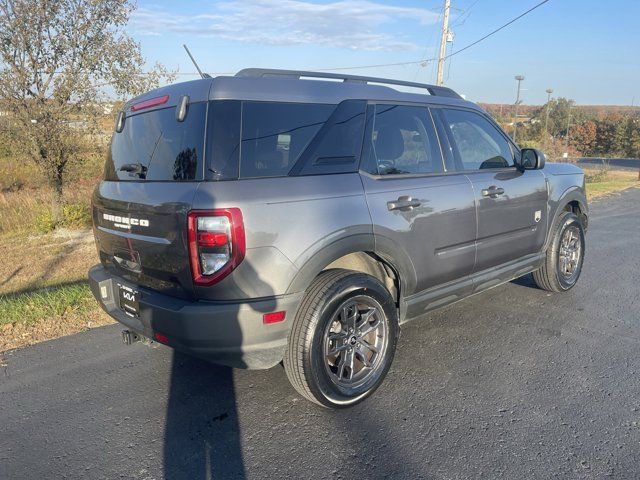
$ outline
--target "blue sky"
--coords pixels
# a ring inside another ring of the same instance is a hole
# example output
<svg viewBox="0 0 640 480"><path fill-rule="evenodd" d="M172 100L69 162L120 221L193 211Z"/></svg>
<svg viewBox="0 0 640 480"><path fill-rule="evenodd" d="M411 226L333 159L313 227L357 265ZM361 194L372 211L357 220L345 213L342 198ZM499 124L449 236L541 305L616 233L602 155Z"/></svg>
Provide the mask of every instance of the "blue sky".
<svg viewBox="0 0 640 480"><path fill-rule="evenodd" d="M128 33L141 43L144 54L150 65L157 61L185 73L196 71L181 46L186 43L204 70L213 73L231 73L246 67L309 69L346 67L415 61L437 57L442 1L438 0L236 0L163 2L140 0L128 26ZM546 100L545 88L554 88L554 95L573 98L580 104L616 104L621 105L640 104L640 0L551 0L546 4L490 38L452 58L445 73L446 84L475 101L514 103L516 84L514 74L525 74L522 96L525 103L540 104ZM539 0L452 0L451 28L455 35L453 45L449 44L449 53L469 44L537 4ZM435 61L426 64L344 70L350 73L435 83ZM196 77L191 75L180 75L181 81Z"/></svg>

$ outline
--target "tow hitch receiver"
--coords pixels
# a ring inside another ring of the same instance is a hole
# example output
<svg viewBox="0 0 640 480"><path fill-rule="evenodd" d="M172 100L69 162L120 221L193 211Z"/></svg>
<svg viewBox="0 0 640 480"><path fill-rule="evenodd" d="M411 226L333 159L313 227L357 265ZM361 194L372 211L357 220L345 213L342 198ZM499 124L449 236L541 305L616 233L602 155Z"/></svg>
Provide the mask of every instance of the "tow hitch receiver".
<svg viewBox="0 0 640 480"><path fill-rule="evenodd" d="M143 340L141 336L135 332L128 330L123 330L122 333L122 340L125 345L131 345L134 343L139 342Z"/></svg>

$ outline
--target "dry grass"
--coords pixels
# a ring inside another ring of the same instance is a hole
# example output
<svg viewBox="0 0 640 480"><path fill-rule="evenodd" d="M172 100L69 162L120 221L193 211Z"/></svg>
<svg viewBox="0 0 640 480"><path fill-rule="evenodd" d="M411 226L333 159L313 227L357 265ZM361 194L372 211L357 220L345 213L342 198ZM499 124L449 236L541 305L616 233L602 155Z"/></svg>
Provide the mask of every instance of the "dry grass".
<svg viewBox="0 0 640 480"><path fill-rule="evenodd" d="M46 188L37 189L29 187L24 187L17 191L10 191L0 192L0 235L5 235L45 233L52 228L47 223L52 221L51 211L52 197L51 192ZM86 181L76 183L73 189L67 189L64 196L65 206L65 212L75 212L88 211L93 187L93 183ZM77 226L85 227L90 225L90 218L87 213L86 219Z"/></svg>
<svg viewBox="0 0 640 480"><path fill-rule="evenodd" d="M39 168L28 158L17 158L6 155L0 157L0 236L15 234L46 232L50 230L52 225L51 207L53 198L51 190L48 186ZM67 183L64 194L64 201L70 215L70 225L77 227L85 227L91 224L86 220L78 221L79 214L88 209L93 189L101 177L104 153L89 152L83 165L71 164L67 176Z"/></svg>
<svg viewBox="0 0 640 480"><path fill-rule="evenodd" d="M91 232L87 230L81 231L59 231L53 234L20 236L14 235L0 237L0 248L3 252L0 262L0 295L32 291L59 284L86 280L86 275L90 266L98 263L97 255Z"/></svg>
<svg viewBox="0 0 640 480"><path fill-rule="evenodd" d="M0 277L0 351L24 346L113 322L95 302L86 282L87 271L98 259L90 230L61 230L46 234L39 234L50 215L51 192L37 167L29 160L3 156L0 160ZM86 223L86 218L77 215L88 208L93 188L100 176L102 161L101 155L92 155L83 167L73 165L68 178L75 179L65 190L64 202L68 205L72 224L78 226Z"/></svg>
<svg viewBox="0 0 640 480"><path fill-rule="evenodd" d="M25 346L45 340L78 332L93 327L113 322L99 307L90 292L85 279L90 266L98 262L92 235L89 230L78 231L60 231L53 234L24 236L16 235L5 235L0 237L0 250L4 253L0 259L0 351Z"/></svg>
<svg viewBox="0 0 640 480"><path fill-rule="evenodd" d="M587 186L586 184L587 195L589 200L601 197L635 187L640 187L640 183L637 172L616 170L600 170L590 169L585 171Z"/></svg>

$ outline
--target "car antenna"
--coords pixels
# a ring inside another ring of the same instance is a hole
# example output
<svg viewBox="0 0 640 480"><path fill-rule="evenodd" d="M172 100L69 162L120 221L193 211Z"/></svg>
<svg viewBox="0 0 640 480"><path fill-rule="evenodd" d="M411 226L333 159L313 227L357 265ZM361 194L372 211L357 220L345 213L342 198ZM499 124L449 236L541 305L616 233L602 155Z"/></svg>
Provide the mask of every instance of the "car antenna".
<svg viewBox="0 0 640 480"><path fill-rule="evenodd" d="M185 43L183 46L191 60L195 66L202 79L208 78L212 78L209 74L205 73L202 72L194 58Z"/></svg>

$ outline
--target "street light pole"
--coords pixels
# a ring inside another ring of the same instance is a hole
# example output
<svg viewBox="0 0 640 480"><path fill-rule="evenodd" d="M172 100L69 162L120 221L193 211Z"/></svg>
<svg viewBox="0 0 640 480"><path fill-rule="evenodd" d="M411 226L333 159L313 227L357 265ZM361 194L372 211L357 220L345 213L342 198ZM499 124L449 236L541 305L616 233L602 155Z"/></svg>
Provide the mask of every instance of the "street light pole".
<svg viewBox="0 0 640 480"><path fill-rule="evenodd" d="M545 149L547 148L548 142L548 124L550 109L550 104L551 94L553 93L553 89L549 88L545 90L548 95L548 98L546 108L545 124L544 131L544 141Z"/></svg>
<svg viewBox="0 0 640 480"><path fill-rule="evenodd" d="M526 78L522 75L517 75L514 77L516 81L517 79L518 84L517 89L517 95L515 105L514 129L513 138L514 143L516 142L517 126L518 110L520 102L520 96L521 82Z"/></svg>

